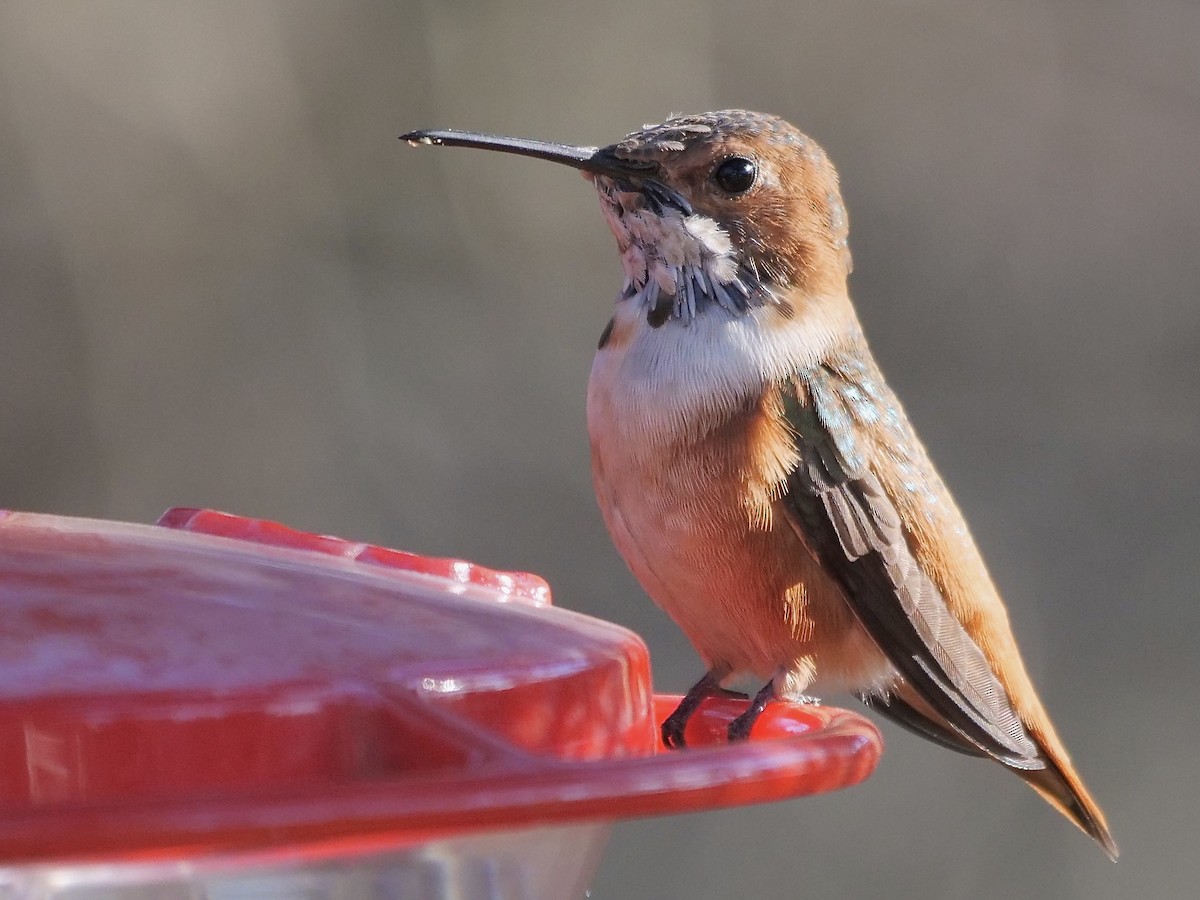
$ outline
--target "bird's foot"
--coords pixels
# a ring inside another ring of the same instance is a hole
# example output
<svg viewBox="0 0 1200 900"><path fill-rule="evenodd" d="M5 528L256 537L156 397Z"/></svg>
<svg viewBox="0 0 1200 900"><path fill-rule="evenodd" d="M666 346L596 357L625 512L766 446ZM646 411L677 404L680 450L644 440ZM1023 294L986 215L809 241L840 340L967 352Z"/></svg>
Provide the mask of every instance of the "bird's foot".
<svg viewBox="0 0 1200 900"><path fill-rule="evenodd" d="M730 743L742 741L748 739L756 721L770 702L776 699L775 691L773 682L768 682L755 696L750 705L745 712L732 721L728 727L727 738Z"/></svg>
<svg viewBox="0 0 1200 900"><path fill-rule="evenodd" d="M663 745L671 749L680 749L686 747L685 734L687 725L703 700L711 696L730 696L744 699L747 695L722 688L719 683L722 676L711 671L704 675L687 693L678 706L661 724L661 737Z"/></svg>
<svg viewBox="0 0 1200 900"><path fill-rule="evenodd" d="M682 704L661 724L661 737L663 745L670 749L681 749L686 746L684 734L690 714L681 715Z"/></svg>

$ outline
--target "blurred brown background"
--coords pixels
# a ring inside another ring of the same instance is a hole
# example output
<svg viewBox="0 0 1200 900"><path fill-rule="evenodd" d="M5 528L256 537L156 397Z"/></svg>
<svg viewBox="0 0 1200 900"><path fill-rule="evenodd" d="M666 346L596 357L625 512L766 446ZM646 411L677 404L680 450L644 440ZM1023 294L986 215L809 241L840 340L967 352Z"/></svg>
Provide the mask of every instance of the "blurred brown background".
<svg viewBox="0 0 1200 900"><path fill-rule="evenodd" d="M660 689L684 690L700 672L694 652L640 592L610 545L591 498L583 407L589 362L621 274L591 190L569 171L517 158L402 146L396 135L415 127L459 127L601 144L671 112L745 106L780 113L822 141L840 168L852 220L853 290L875 350L965 510L1007 598L1029 663L1063 735L1108 813L1124 855L1116 867L1010 775L891 730L880 771L864 787L804 802L629 824L619 830L592 888L596 898L855 897L1190 898L1200 882L1200 601L1200 358L1200 6L1182 0L748 3L203 2L0 2L0 506L147 522L173 503L213 506L320 531L545 574L561 605L627 624L650 642Z"/></svg>

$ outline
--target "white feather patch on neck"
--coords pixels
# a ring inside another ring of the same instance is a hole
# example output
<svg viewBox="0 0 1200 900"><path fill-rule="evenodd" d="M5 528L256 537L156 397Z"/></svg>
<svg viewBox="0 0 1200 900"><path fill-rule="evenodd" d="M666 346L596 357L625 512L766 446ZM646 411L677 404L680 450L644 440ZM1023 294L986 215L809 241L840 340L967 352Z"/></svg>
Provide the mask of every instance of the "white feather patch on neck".
<svg viewBox="0 0 1200 900"><path fill-rule="evenodd" d="M589 427L638 432L637 438L660 446L710 430L750 398L758 396L769 383L783 380L826 357L832 348L861 331L846 295L807 298L793 319L781 318L770 305L738 314L712 308L687 326L671 322L657 329L649 325L641 312L630 304L618 303L615 329L628 335L625 340L600 350L594 360L589 388Z"/></svg>

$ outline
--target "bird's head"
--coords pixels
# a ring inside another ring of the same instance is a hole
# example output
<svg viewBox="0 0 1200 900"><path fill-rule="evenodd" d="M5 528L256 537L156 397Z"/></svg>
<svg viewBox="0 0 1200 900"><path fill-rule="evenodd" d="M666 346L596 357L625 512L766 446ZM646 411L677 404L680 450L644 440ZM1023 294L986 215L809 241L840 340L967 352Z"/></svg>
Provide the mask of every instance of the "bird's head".
<svg viewBox="0 0 1200 900"><path fill-rule="evenodd" d="M778 117L738 109L675 117L632 133L617 143L599 149L455 131L418 131L402 136L410 142L483 148L547 159L580 169L597 186L606 219L616 239L625 274L622 297L640 303L654 328L673 321L686 325L709 310L736 317L760 306L775 305L788 316L794 299L842 292L852 263L847 245L848 223L834 168L818 144Z"/></svg>

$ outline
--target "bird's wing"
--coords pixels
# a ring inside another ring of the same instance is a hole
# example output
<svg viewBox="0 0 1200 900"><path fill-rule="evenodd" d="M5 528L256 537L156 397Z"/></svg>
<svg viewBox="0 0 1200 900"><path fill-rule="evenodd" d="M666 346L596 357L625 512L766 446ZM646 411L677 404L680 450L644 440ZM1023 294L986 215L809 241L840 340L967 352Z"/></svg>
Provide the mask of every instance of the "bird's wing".
<svg viewBox="0 0 1200 900"><path fill-rule="evenodd" d="M941 746L967 755L987 758L989 754L941 721L922 703L911 695L911 691L906 684L895 687L885 695L862 692L855 692L858 699L870 708L913 733Z"/></svg>
<svg viewBox="0 0 1200 900"><path fill-rule="evenodd" d="M874 461L877 455L868 434L884 434L883 445L904 465L905 441L888 448L888 429L898 437L911 436L905 419L880 379L856 376L863 366L827 364L807 368L780 386L783 414L794 438L798 462L789 475L780 504L787 519L807 548L839 582L858 619L905 681L891 699L898 707L889 711L883 697L884 712L903 712L904 724L964 752L989 755L1016 769L1042 769L1039 748L1022 723L984 653L962 625L912 551L902 515L886 491Z"/></svg>

